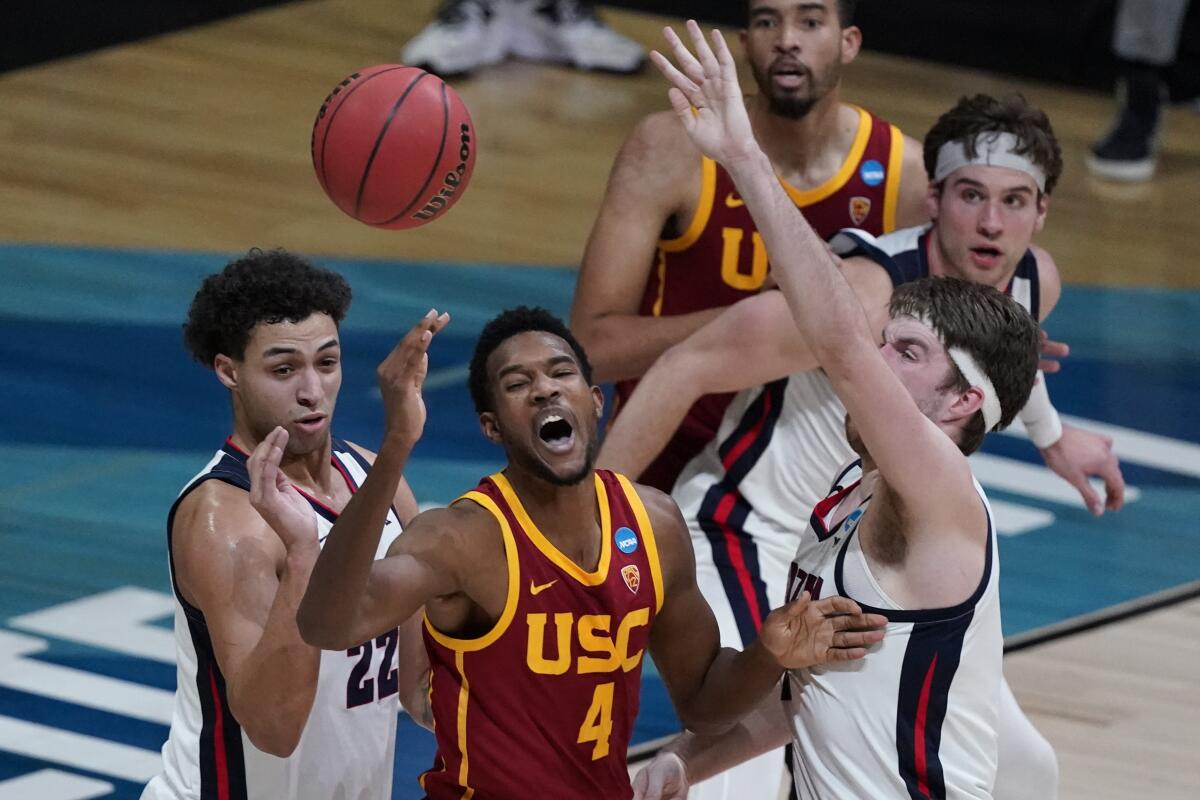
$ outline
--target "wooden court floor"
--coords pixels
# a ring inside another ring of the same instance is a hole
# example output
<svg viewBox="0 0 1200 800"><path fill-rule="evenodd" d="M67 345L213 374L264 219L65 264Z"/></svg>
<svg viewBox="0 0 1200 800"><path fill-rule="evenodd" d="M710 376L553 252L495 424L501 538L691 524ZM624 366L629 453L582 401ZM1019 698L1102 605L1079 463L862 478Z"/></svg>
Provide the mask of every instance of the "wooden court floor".
<svg viewBox="0 0 1200 800"><path fill-rule="evenodd" d="M638 117L666 106L664 86L654 73L627 79L519 63L505 64L456 85L473 113L480 137L480 155L471 188L451 214L433 226L403 234L369 229L338 213L323 196L312 174L308 153L310 126L323 97L337 80L361 66L396 61L400 45L426 21L433 0L311 0L109 50L0 75L0 241L224 251L279 245L316 255L552 265L577 264L617 146ZM1174 109L1169 117L1158 179L1142 187L1113 187L1089 179L1082 164L1085 147L1110 121L1111 97L867 53L848 72L844 93L917 137L962 93L1021 91L1049 112L1065 149L1066 171L1040 242L1054 252L1067 283L1200 288L1200 247L1193 233L1195 208L1200 207L1200 116ZM1200 600L1015 654L1006 668L1018 697L1059 751L1064 798L1200 797L1200 763L1194 756L1200 704ZM612 24L650 46L657 46L659 19L612 11Z"/></svg>

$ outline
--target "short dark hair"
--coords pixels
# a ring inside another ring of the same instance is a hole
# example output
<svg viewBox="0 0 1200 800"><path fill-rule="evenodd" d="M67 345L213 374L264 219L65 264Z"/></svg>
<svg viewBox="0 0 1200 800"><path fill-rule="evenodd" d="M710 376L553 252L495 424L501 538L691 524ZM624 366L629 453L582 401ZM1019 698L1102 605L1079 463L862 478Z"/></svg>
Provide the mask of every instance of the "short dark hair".
<svg viewBox="0 0 1200 800"><path fill-rule="evenodd" d="M222 271L207 276L192 301L183 330L185 347L198 362L211 368L217 355L222 354L238 360L243 360L252 329L259 323L299 322L316 312L328 314L339 325L351 303L351 288L339 274L315 266L303 258L282 249L264 250L253 248L244 256L226 265Z"/></svg>
<svg viewBox="0 0 1200 800"><path fill-rule="evenodd" d="M970 354L994 385L1001 407L1001 417L996 430L1008 426L1027 401L1036 379L1038 365L1039 325L1022 306L1010 297L990 286L948 277L944 278L928 278L901 285L893 293L889 307L892 317L905 315L926 319L932 323L947 349L960 348ZM958 444L966 455L979 448L986 434L981 410L968 423ZM948 380L940 389L964 391L971 386L957 367L953 367Z"/></svg>
<svg viewBox="0 0 1200 800"><path fill-rule="evenodd" d="M854 19L858 2L858 0L837 0L837 7L839 20L839 24L842 29L849 27L854 24ZM754 0L746 0L746 11L748 16Z"/></svg>
<svg viewBox="0 0 1200 800"><path fill-rule="evenodd" d="M574 353L585 381L591 386L592 380L592 368L585 352L563 321L546 309L539 307L518 306L504 311L486 324L478 339L469 367L469 390L477 412L481 413L494 410L493 400L488 382L487 363L490 356L502 343L516 335L531 331L548 333L564 340Z"/></svg>
<svg viewBox="0 0 1200 800"><path fill-rule="evenodd" d="M926 135L923 146L924 163L928 175L934 176L939 149L948 142L960 141L964 144L969 157L975 157L977 136L986 133L1011 133L1019 139L1018 154L1027 156L1046 172L1045 193L1051 194L1062 172L1063 164L1061 149L1047 115L1040 109L1030 105L1021 94L1012 94L999 99L982 93L971 97L961 97L955 106L940 116Z"/></svg>

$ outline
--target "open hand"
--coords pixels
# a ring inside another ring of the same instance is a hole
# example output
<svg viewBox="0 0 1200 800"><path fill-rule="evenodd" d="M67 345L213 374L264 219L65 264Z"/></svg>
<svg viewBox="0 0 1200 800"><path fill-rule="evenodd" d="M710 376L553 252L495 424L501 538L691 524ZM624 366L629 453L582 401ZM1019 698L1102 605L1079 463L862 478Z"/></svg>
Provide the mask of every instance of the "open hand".
<svg viewBox="0 0 1200 800"><path fill-rule="evenodd" d="M259 443L249 458L247 466L251 482L250 501L252 506L274 530L289 551L294 547L317 542L317 529L315 513L310 504L287 479L280 467L283 452L288 440L288 432L282 427L277 427Z"/></svg>
<svg viewBox="0 0 1200 800"><path fill-rule="evenodd" d="M690 139L703 153L726 166L741 159L754 156L761 152L754 137L738 80L735 62L721 33L717 29L711 32L711 47L695 20L688 20L687 29L696 55L693 55L670 26L663 30L677 66L658 51L651 51L650 59L672 86L668 94L672 106L678 115Z"/></svg>
<svg viewBox="0 0 1200 800"><path fill-rule="evenodd" d="M798 669L831 662L846 661L865 657L868 646L883 640L887 618L877 614L864 614L854 601L842 596L833 596L813 602L808 592L804 592L798 599L771 612L765 620L759 635L760 641L784 669Z"/></svg>
<svg viewBox="0 0 1200 800"><path fill-rule="evenodd" d="M683 761L677 754L663 749L647 765L634 775L632 783L634 793L633 800L686 800L688 793L689 783Z"/></svg>
<svg viewBox="0 0 1200 800"><path fill-rule="evenodd" d="M1051 340L1044 328L1039 328L1039 369L1043 372L1048 374L1057 372L1062 368L1059 359L1068 357L1070 348L1066 343Z"/></svg>
<svg viewBox="0 0 1200 800"><path fill-rule="evenodd" d="M387 435L400 438L411 445L421 437L426 418L426 409L422 395L422 386L428 371L428 347L434 336L448 324L450 315L431 309L400 341L377 369L377 376L385 411L385 424Z"/></svg>
<svg viewBox="0 0 1200 800"><path fill-rule="evenodd" d="M1040 452L1047 466L1070 484L1078 491L1091 514L1101 516L1105 510L1116 511L1123 506L1125 491L1125 485L1119 462L1112 450L1113 441L1110 437L1064 424L1062 434L1058 441ZM1100 477L1105 483L1105 497L1103 501L1088 481L1092 476Z"/></svg>

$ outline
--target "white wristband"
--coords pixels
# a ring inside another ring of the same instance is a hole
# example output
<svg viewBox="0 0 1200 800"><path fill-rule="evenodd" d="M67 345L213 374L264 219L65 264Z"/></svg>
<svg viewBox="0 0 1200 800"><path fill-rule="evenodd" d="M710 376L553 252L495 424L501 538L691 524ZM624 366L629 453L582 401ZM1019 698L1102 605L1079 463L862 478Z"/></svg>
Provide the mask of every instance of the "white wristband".
<svg viewBox="0 0 1200 800"><path fill-rule="evenodd" d="M1030 439L1038 449L1045 449L1053 445L1061 438L1063 429L1060 417L1050 400L1043 373L1039 371L1028 401L1019 415Z"/></svg>

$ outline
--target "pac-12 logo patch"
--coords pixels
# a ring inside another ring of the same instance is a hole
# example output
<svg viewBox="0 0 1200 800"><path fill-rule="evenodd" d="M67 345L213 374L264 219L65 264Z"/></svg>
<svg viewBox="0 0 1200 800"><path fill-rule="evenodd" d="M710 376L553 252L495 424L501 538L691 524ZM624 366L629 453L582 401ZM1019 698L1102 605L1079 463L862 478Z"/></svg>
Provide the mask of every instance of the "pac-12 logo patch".
<svg viewBox="0 0 1200 800"><path fill-rule="evenodd" d="M855 225L862 225L869 213L872 205L870 198L862 196L853 196L849 202L849 211L850 217Z"/></svg>
<svg viewBox="0 0 1200 800"><path fill-rule="evenodd" d="M630 554L636 551L638 547L638 539L636 534L629 527L620 527L615 534L615 541L617 546L620 551L626 554Z"/></svg>
<svg viewBox="0 0 1200 800"><path fill-rule="evenodd" d="M638 566L634 564L623 566L621 574L627 586L632 593L636 594L640 587L640 572Z"/></svg>
<svg viewBox="0 0 1200 800"><path fill-rule="evenodd" d="M885 171L883 165L877 160L872 159L863 163L860 168L860 176L863 182L868 186L877 186L883 182L885 178Z"/></svg>

